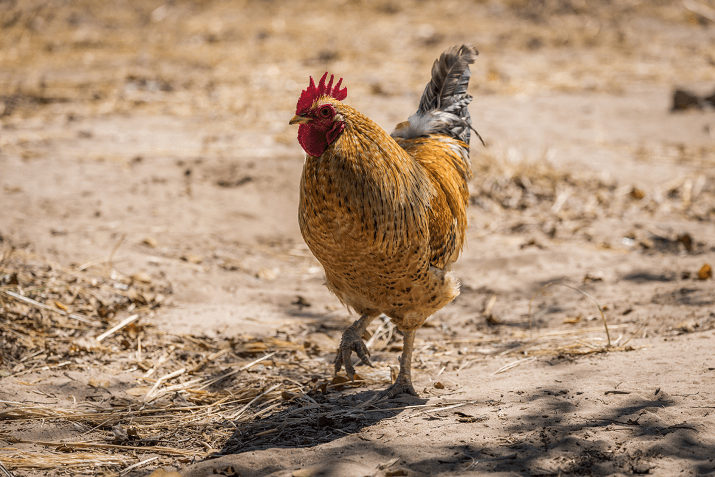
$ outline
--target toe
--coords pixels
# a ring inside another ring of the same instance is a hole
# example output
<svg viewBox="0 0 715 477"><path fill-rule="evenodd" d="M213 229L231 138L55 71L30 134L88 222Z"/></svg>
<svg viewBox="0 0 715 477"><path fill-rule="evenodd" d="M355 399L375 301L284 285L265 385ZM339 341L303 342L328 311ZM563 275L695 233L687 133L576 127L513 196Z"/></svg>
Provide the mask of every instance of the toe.
<svg viewBox="0 0 715 477"><path fill-rule="evenodd" d="M368 349L365 344L361 341L355 343L354 350L360 359L362 364L372 367L373 366L369 359L370 353Z"/></svg>
<svg viewBox="0 0 715 477"><path fill-rule="evenodd" d="M343 358L341 350L338 350L335 361L334 366L334 371L336 375L338 374L343 366Z"/></svg>
<svg viewBox="0 0 715 477"><path fill-rule="evenodd" d="M345 348L341 350L342 357L342 361L347 375L351 380L354 380L355 371L353 366L351 360L350 354L351 352L350 348Z"/></svg>
<svg viewBox="0 0 715 477"><path fill-rule="evenodd" d="M406 380L404 381L398 380L385 390L381 392L381 399L390 399L394 398L400 394L408 394L419 398L419 394L415 390L411 382Z"/></svg>

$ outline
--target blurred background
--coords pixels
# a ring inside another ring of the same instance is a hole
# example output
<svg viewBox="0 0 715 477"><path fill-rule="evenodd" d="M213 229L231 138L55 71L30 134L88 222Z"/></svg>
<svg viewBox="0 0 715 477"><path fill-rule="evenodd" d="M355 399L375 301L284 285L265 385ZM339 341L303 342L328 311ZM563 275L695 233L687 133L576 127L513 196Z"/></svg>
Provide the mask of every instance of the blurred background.
<svg viewBox="0 0 715 477"><path fill-rule="evenodd" d="M375 113L391 120L402 118L403 112L389 113L395 97L419 98L434 56L449 46L466 41L475 44L483 55L474 67L471 91L476 95L528 95L547 91L612 92L654 83L674 85L711 81L715 62L712 31L715 9L708 0L600 1L571 0L411 1L344 0L335 2L279 1L180 1L164 2L117 0L111 2L6 0L0 3L0 113L5 124L37 113L83 116L138 111L186 116L200 114L209 120L226 119L235 127L260 126L284 142L285 119L309 75L320 75L327 69L347 79L350 100L358 109L375 96L383 106Z"/></svg>
<svg viewBox="0 0 715 477"><path fill-rule="evenodd" d="M354 319L325 288L323 270L304 244L297 223L298 190L304 155L290 121L302 89L326 71L344 79L348 103L389 131L415 111L434 61L447 47L470 42L481 52L472 68L470 114L487 147L472 141L468 244L454 269L462 284L460 297L432 317L418 333L419 353L414 365L420 392L438 377L445 391L492 402L500 424L474 424L501 455L511 455L522 426L545 427L541 397L562 367L552 395L568 399L553 407L567 453L552 455L554 476L568 460L597 476L600 462L620 458L624 465L606 473L627 472L644 455L699 474L712 471L713 446L686 429L712 429L700 404L712 402L711 348L702 340L715 326L712 268L715 258L715 0L389 0L304 1L0 0L0 399L7 403L45 402L51 412L62 402L115 399L117 421L96 417L93 438L109 442L121 435L104 424L122 422L161 386L163 398L183 407L173 383L215 382L228 369L277 350L274 360L220 382L209 394L182 394L198 403L236 409L268 393L267 403L289 399L299 388L273 386L286 380L324 395L342 330ZM139 436L177 442L187 452L152 463L187 465L189 457L231 448L232 426L216 427L207 411L205 442L179 420L165 420L163 412L139 425ZM30 429L18 403L9 432L28 439L89 440L82 428L35 413ZM384 387L401 350L395 327L384 321L374 346L372 383ZM650 409L681 403L658 429L667 445L648 430L634 435L641 408L619 398L638 400ZM419 459L435 451L429 428L404 421L405 434L416 440L399 442ZM540 476L552 449L541 433L521 440L537 459L522 464ZM502 434L501 409L522 409L532 408ZM575 428L598 433L597 452L588 440L572 440ZM607 396L624 381L627 390L648 390L641 397ZM36 448L27 447L20 464L32 470L39 460ZM542 288L556 280L587 291L600 305L564 287ZM605 310L614 346L606 349L600 310ZM101 454L133 467L138 454ZM588 404L603 425L584 427ZM443 434L450 447L441 459L452 460L457 439ZM254 433L266 446L284 434ZM67 446L57 444L44 455L55 460ZM409 473L440 474L417 462ZM316 434L312 421L296 442ZM99 345L95 337L124 323ZM94 469L97 451L80 464ZM325 442L344 436L321 430ZM324 463L343 459L315 453ZM650 352L617 353L652 346ZM526 367L494 376L521 363Z"/></svg>

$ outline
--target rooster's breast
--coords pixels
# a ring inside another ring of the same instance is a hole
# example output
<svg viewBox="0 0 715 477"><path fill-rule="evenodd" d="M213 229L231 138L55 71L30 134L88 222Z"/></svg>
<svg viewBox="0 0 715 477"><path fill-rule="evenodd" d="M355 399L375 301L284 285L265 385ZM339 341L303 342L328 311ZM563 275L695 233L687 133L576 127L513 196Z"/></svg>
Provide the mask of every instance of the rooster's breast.
<svg viewBox="0 0 715 477"><path fill-rule="evenodd" d="M458 284L445 276L444 272L431 267L427 210L429 206L430 183L413 160L397 171L393 165L360 157L361 162L325 152L321 157L307 156L301 180L299 219L301 232L309 248L325 269L326 285L345 304L359 313L385 313L404 328L419 327L427 316L454 298Z"/></svg>

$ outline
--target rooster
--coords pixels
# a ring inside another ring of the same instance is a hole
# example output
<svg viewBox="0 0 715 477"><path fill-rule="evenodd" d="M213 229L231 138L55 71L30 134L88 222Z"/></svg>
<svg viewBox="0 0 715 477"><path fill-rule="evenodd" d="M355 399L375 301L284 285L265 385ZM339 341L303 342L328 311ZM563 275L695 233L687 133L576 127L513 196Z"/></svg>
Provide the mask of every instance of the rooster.
<svg viewBox="0 0 715 477"><path fill-rule="evenodd" d="M459 293L459 280L449 269L463 248L467 224L468 182L472 175L469 152L471 121L467 107L472 98L467 92L471 64L478 53L471 45L449 48L434 62L431 79L425 89L416 112L389 135L374 122L342 101L347 97L347 88L341 88L342 78L334 86L332 74L326 86L327 71L316 86L313 78L298 100L296 114L288 124L299 124L298 141L306 153L300 186L299 223L303 239L325 270L326 286L345 305L362 316L343 332L334 366L336 375L344 365L347 377L354 380L355 372L351 360L353 350L364 365L371 366L368 349L362 339L370 323L381 314L388 316L403 334L403 349L398 377L381 395L390 398L405 393L417 396L411 378L411 363L415 334L428 317L453 300Z"/></svg>

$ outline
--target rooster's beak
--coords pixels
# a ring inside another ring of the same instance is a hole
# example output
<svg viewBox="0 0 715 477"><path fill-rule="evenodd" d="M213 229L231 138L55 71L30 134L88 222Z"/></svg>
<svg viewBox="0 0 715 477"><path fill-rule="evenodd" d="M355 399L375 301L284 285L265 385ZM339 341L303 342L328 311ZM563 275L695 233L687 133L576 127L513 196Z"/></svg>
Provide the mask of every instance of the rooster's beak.
<svg viewBox="0 0 715 477"><path fill-rule="evenodd" d="M311 121L311 119L303 116L296 115L289 121L289 125L299 124L303 124L307 123Z"/></svg>

